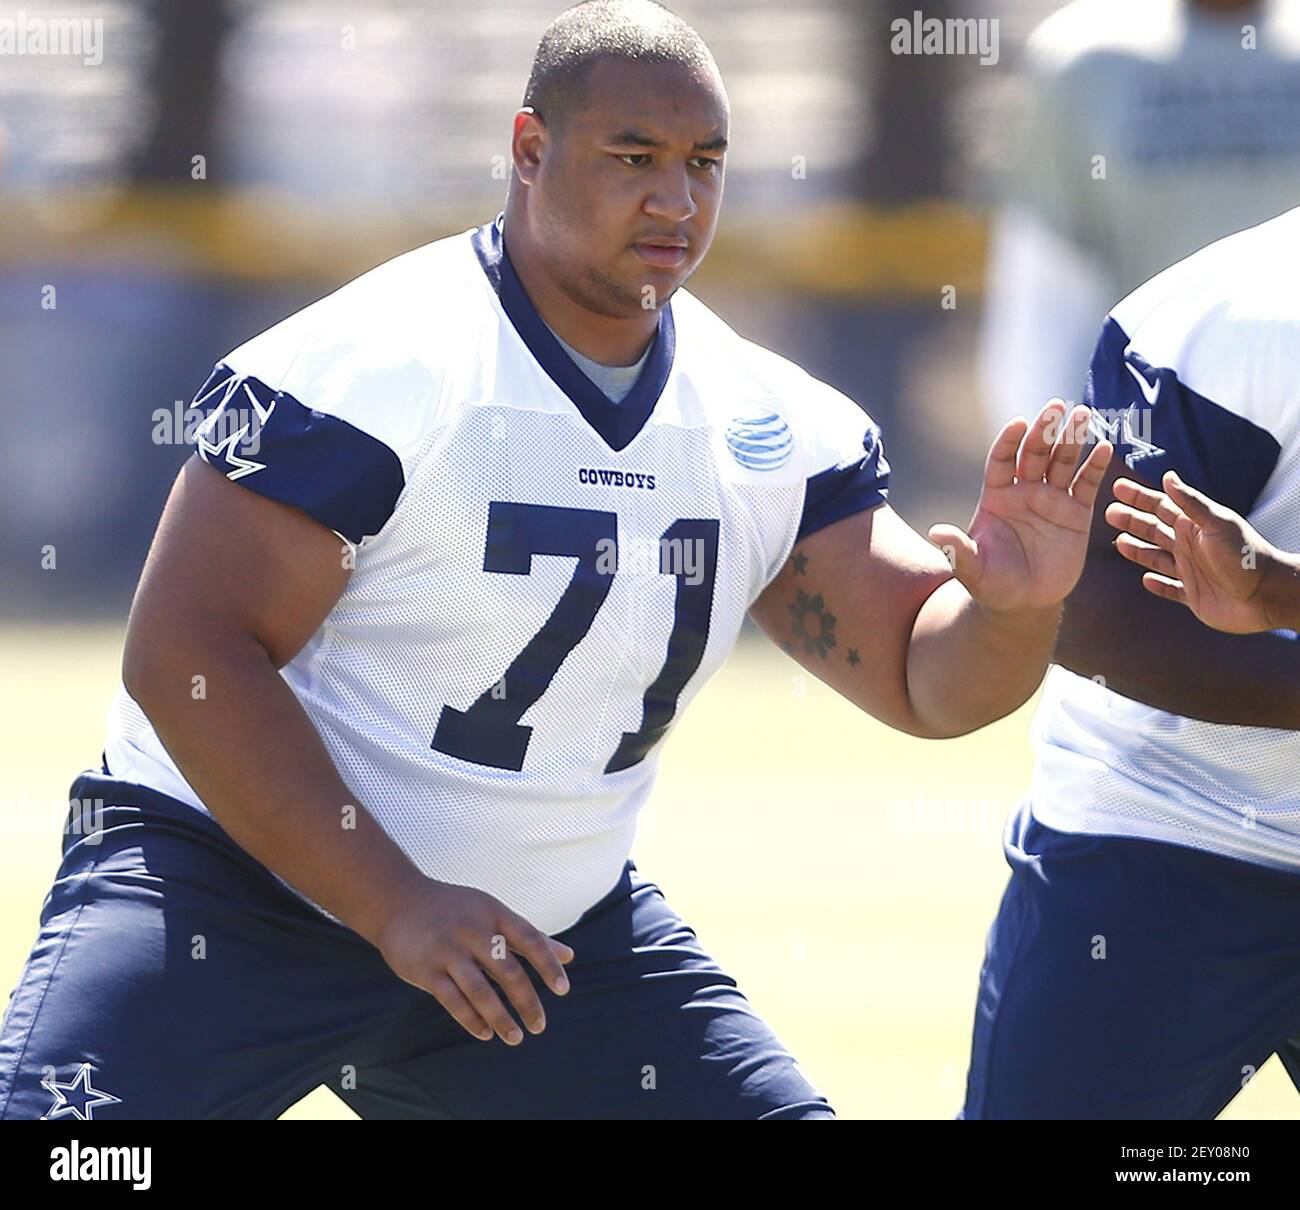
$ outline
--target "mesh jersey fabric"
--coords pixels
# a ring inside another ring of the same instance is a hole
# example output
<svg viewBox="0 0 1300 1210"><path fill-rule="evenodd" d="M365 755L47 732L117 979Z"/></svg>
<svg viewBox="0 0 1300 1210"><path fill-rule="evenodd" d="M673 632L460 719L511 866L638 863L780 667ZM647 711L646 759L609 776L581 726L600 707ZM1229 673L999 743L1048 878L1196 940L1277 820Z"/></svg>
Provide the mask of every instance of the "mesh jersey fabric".
<svg viewBox="0 0 1300 1210"><path fill-rule="evenodd" d="M1130 470L1156 485L1167 468L1245 515L1264 537L1285 549L1300 549L1300 307L1292 293L1290 268L1300 265L1300 208L1217 242L1153 278L1114 308L1096 347L1086 396ZM1051 669L1032 727L1036 759L1030 794L1034 816L1057 831L1134 836L1179 844L1276 867L1300 868L1300 734L1283 729L1221 725L1183 717L1134 701L1061 667ZM1280 658L1294 659L1294 633L1276 632Z"/></svg>
<svg viewBox="0 0 1300 1210"><path fill-rule="evenodd" d="M361 277L223 357L197 398L214 406L199 440L199 455L244 487L303 509L355 547L355 571L321 629L282 671L355 797L429 877L485 889L548 932L570 926L620 875L670 727L732 648L747 610L783 564L798 536L884 501L889 473L875 425L857 404L787 361L741 338L684 289L666 306L641 378L611 417L600 410L606 400L541 329L513 275L498 222L414 250ZM205 810L138 707L123 689L110 710L106 763L113 777L146 785Z"/></svg>

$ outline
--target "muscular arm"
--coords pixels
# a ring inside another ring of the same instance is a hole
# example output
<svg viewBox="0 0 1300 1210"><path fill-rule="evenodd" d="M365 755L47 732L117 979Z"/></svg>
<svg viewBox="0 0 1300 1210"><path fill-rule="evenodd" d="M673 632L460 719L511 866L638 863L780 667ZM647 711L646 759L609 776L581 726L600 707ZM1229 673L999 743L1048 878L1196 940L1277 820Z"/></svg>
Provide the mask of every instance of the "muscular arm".
<svg viewBox="0 0 1300 1210"><path fill-rule="evenodd" d="M751 614L766 634L811 672L871 715L904 732L927 738L945 738L970 732L1013 711L1030 696L1043 676L1056 631L1058 608L1000 615L982 609L952 574L942 554L885 505L872 511L855 514L799 541L781 572L752 607Z"/></svg>
<svg viewBox="0 0 1300 1210"><path fill-rule="evenodd" d="M498 901L474 889L434 881L420 872L349 790L292 690L278 673L322 626L349 579L341 538L305 514L234 484L213 468L193 458L179 476L165 509L131 610L123 666L124 682L178 766L213 815L242 848L375 945L398 976L434 995L467 1030L485 1041L495 1034L513 1045L523 1036L486 980L485 972L500 986L532 1033L545 1028L544 1012L523 967L496 945L499 935L540 972L553 992L568 990L561 964L573 958L567 946L549 939Z"/></svg>
<svg viewBox="0 0 1300 1210"><path fill-rule="evenodd" d="M980 497L967 532L949 524L930 527L928 544L885 505L846 517L804 538L752 610L761 627L808 668L868 712L895 727L922 737L943 738L968 733L1011 712L1029 698L1045 671L1059 623L1061 602L1076 584L1083 565L1094 499L1112 450L1104 441L1081 458L1089 410L1053 399L1030 422L1020 417L1006 423L989 451Z"/></svg>
<svg viewBox="0 0 1300 1210"><path fill-rule="evenodd" d="M1105 684L1119 694L1172 713L1216 723L1300 729L1300 643L1273 634L1229 635L1207 627L1182 606L1159 598L1141 588L1141 573L1112 547L1116 534L1101 515L1113 498L1112 485L1116 477L1139 478L1117 458L1099 492L1084 573L1067 602L1053 660L1080 675L1105 678Z"/></svg>
<svg viewBox="0 0 1300 1210"><path fill-rule="evenodd" d="M365 937L376 938L395 901L419 879L419 873L345 786L308 717L279 672L317 630L347 585L342 540L303 514L230 483L221 473L195 459L182 470L167 504L131 610L123 664L124 685L149 718L167 750L213 815L244 849ZM355 830L343 826L348 807L355 811Z"/></svg>

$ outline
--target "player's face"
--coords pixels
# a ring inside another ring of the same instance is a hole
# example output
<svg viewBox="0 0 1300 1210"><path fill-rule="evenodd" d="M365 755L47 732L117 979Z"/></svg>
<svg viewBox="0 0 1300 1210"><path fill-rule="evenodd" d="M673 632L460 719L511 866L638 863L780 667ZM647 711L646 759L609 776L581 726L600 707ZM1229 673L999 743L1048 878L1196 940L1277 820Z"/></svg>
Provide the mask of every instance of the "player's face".
<svg viewBox="0 0 1300 1210"><path fill-rule="evenodd" d="M586 105L557 124L550 137L528 200L553 279L576 301L600 314L621 317L662 307L699 264L712 241L723 191L724 159L729 121L727 101L720 80L711 74L693 74L665 64L634 65L606 59L592 69L585 83Z"/></svg>

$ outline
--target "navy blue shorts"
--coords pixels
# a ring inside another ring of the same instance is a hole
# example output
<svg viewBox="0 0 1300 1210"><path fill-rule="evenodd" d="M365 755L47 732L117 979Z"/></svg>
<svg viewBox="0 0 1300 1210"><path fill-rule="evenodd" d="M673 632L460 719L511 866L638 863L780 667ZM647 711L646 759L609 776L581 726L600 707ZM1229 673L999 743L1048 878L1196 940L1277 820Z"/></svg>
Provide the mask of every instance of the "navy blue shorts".
<svg viewBox="0 0 1300 1210"><path fill-rule="evenodd" d="M833 1117L830 1107L692 932L630 862L613 890L559 937L576 950L567 997L542 992L548 1028L516 1048L471 1038L433 998L395 977L371 944L298 898L229 838L216 822L165 795L85 774L71 789L75 800L104 799L102 830L65 836L63 861L41 914L40 932L0 1029L0 1118L273 1118L323 1082L364 1118L498 1118L765 1119Z"/></svg>
<svg viewBox="0 0 1300 1210"><path fill-rule="evenodd" d="M964 1118L1210 1119L1218 1114L1275 1050L1296 1079L1300 1049L1287 1041L1300 1030L1300 876L1157 841L1060 833L1037 822L1023 806L1008 828L1004 852L1013 871L988 939L975 1018Z"/></svg>

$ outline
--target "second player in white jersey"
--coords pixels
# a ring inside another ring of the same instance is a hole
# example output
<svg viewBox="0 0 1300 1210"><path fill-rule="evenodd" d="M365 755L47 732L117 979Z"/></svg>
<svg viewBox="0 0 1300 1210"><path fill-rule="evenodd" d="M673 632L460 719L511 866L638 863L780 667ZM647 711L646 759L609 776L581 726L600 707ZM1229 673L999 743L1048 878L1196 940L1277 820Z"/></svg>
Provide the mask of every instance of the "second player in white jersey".
<svg viewBox="0 0 1300 1210"><path fill-rule="evenodd" d="M1096 411L1095 423L1116 444L1118 469L1157 485L1168 468L1248 518L1261 535L1285 550L1300 548L1300 308L1293 281L1300 258L1299 209L1211 245L1153 278L1112 309L1094 355L1086 400ZM1114 690L1114 677L1084 675L1057 665L1050 671L1034 724L1036 761L1029 801L1034 817L1058 831L1138 837L1175 843L1273 866L1300 869L1300 732L1279 726L1229 725L1158 708ZM1209 649L1184 649L1181 658L1192 670ZM1270 641L1286 643L1292 659L1294 634L1282 631ZM1099 624L1131 628L1133 619L1117 616ZM1251 676L1244 653L1240 676Z"/></svg>
<svg viewBox="0 0 1300 1210"><path fill-rule="evenodd" d="M684 289L665 308L646 365L629 395L614 404L573 364L527 299L504 252L500 220L397 257L241 346L223 359L195 401L213 410L198 442L201 457L246 488L301 509L343 537L356 570L320 633L282 670L350 789L427 876L488 891L548 933L565 929L616 883L631 848L636 816L653 786L661 742L684 707L730 652L747 611L786 560L796 538L884 501L888 474L875 424L855 403L791 363L743 339ZM106 757L110 773L205 809L124 689L112 707Z"/></svg>

